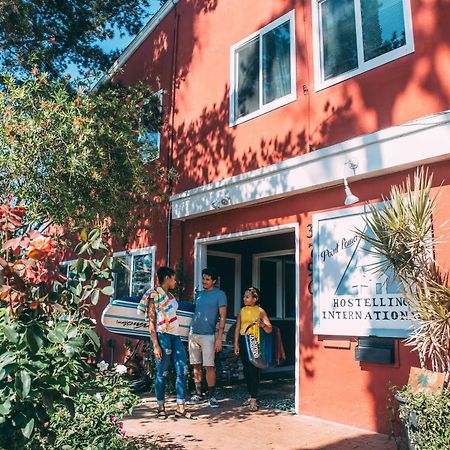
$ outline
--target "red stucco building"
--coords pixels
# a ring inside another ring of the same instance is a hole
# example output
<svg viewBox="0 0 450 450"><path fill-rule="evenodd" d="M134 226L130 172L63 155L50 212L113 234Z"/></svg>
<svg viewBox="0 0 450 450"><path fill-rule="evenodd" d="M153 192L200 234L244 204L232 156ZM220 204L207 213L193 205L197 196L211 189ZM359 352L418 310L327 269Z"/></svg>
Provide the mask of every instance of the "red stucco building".
<svg viewBox="0 0 450 450"><path fill-rule="evenodd" d="M417 365L416 356L403 345L397 332L385 331L383 322L375 331L362 325L354 335L352 323L333 317L326 327L317 321L319 283L326 283L318 274L321 250L317 235L317 218L345 214L343 177L348 179L352 192L359 197L359 204L378 202L389 193L390 185L402 182L417 166L426 165L433 171L436 190L442 183L439 208L434 217L436 233L449 217L450 197L450 8L446 2L410 0L346 0L300 1L168 0L116 62L107 76L129 84L145 79L161 94L165 123L160 135L153 137L160 149L159 162L179 172L168 203L153 219L152 233L137 231L128 254L137 269L141 258L150 257L153 264L175 264L182 260L188 280L188 296L199 283L201 269L207 264L219 267L221 287L227 292L230 316L238 312L242 291L251 284L261 287L264 307L282 331L294 375L297 412L386 433L388 382L402 386L407 380L410 365ZM116 287L116 295L132 292L139 279L133 275ZM449 267L450 244L444 243L435 251L440 264ZM109 359L107 339L116 339L116 357L120 357L120 339L100 330L105 341L104 356ZM388 339L387 360L377 340L361 340L370 335ZM368 353L357 360L355 350L368 344ZM328 250L335 248L332 234Z"/></svg>

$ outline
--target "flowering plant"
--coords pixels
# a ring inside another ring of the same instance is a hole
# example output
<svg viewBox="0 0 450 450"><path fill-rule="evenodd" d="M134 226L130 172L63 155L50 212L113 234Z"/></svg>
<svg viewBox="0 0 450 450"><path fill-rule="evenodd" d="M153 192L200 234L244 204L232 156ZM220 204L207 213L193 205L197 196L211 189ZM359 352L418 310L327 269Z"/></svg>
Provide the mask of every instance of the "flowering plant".
<svg viewBox="0 0 450 450"><path fill-rule="evenodd" d="M106 370L97 372L95 376L91 377L80 386L80 392L74 396L74 410L72 415L61 403L57 405L51 417L47 437L41 436L33 442L34 446L40 449L52 450L69 449L98 449L102 448L118 450L135 448L134 444L122 440L126 433L122 419L126 414L130 414L133 407L138 403L138 397L130 392L126 379L115 370L110 371Z"/></svg>
<svg viewBox="0 0 450 450"><path fill-rule="evenodd" d="M69 277L62 274L59 268L67 244L59 230L50 227L47 232L34 229L24 224L25 208L15 205L11 201L0 206L0 448L24 449L34 437L51 435L51 416L56 404L64 405L70 413L75 410L75 398L86 374L93 371L87 362L94 357L99 345L99 340L89 315L89 306L97 302L100 291L107 295L111 293L111 285L101 287L101 282L109 279L113 259L106 255L100 261L83 257L85 253L91 254L95 251L107 249L102 242L102 231L97 229L90 233L80 230L80 243L74 249L79 258L69 269Z"/></svg>

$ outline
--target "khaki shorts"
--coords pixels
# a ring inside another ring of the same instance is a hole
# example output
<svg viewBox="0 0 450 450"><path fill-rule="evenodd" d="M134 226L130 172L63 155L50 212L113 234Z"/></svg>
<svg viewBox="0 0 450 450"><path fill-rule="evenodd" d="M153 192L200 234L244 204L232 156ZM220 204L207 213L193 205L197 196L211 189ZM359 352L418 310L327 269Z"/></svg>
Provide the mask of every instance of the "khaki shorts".
<svg viewBox="0 0 450 450"><path fill-rule="evenodd" d="M202 364L207 367L214 367L215 363L215 335L209 335L189 334L189 358L191 364Z"/></svg>

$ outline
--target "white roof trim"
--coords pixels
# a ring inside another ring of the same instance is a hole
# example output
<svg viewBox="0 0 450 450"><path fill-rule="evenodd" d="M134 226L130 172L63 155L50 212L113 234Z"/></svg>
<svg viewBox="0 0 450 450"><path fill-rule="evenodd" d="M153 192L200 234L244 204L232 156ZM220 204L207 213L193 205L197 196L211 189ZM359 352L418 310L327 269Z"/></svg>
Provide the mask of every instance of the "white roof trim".
<svg viewBox="0 0 450 450"><path fill-rule="evenodd" d="M217 209L228 209L257 203L288 195L317 190L342 183L344 175L351 180L365 179L406 169L424 163L431 163L450 158L450 109L403 124L358 137L265 167L192 189L171 196L172 214L174 219L185 219L213 212ZM359 164L354 175L345 163L349 160L355 161Z"/></svg>
<svg viewBox="0 0 450 450"><path fill-rule="evenodd" d="M120 55L118 59L114 62L107 72L102 76L96 84L97 86L109 81L112 76L122 67L146 39L157 26L168 14L180 0L169 0L163 4L159 10L155 14L147 23Z"/></svg>

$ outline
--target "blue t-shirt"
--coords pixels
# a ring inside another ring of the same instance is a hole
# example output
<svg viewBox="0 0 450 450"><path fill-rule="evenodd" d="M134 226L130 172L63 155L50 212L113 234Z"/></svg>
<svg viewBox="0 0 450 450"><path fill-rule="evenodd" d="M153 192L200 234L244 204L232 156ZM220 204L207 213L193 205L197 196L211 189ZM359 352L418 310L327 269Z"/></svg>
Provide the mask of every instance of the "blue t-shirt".
<svg viewBox="0 0 450 450"><path fill-rule="evenodd" d="M227 305L227 301L225 293L221 290L215 288L209 291L203 290L198 293L195 299L195 310L191 325L191 330L193 334L208 335L215 335L216 327L219 315L219 308Z"/></svg>

